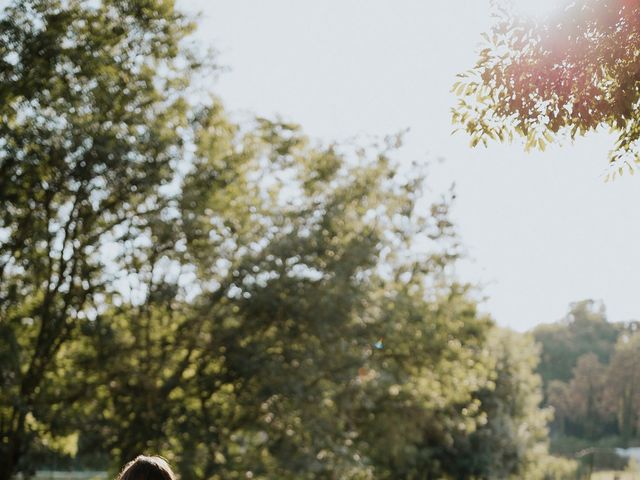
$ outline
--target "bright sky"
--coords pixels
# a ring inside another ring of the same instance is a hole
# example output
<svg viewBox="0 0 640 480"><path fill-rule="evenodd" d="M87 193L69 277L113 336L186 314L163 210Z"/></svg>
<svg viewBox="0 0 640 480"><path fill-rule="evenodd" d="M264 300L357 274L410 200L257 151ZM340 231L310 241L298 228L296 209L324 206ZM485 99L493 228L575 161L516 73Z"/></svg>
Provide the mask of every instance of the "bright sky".
<svg viewBox="0 0 640 480"><path fill-rule="evenodd" d="M471 149L465 134L451 135L450 110L456 99L448 92L456 74L473 66L481 32L487 30L491 20L488 0L470 0L454 2L409 0L182 0L182 6L203 12L199 36L220 52L219 62L230 68L213 86L230 110L239 114L279 115L301 124L310 136L327 141L345 139L358 135L383 135L411 129L397 159L432 161L430 183L434 192L443 191L455 181L457 197L453 215L471 260L460 267L461 279L483 283L487 299L483 306L500 324L523 331L539 323L556 321L565 314L570 302L588 298L604 300L611 321L640 319L638 288L640 284L640 219L636 210L640 204L640 177L627 176L610 184L602 181L612 140L605 132L539 153L525 154L520 145L496 145Z"/></svg>

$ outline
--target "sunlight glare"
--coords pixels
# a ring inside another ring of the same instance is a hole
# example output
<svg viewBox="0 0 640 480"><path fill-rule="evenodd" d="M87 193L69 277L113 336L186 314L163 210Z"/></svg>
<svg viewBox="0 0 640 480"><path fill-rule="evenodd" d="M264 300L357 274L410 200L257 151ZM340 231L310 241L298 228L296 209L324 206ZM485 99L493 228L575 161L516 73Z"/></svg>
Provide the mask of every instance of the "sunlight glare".
<svg viewBox="0 0 640 480"><path fill-rule="evenodd" d="M543 18L557 13L563 10L570 2L566 0L511 0L510 3L514 12L520 15L536 19Z"/></svg>

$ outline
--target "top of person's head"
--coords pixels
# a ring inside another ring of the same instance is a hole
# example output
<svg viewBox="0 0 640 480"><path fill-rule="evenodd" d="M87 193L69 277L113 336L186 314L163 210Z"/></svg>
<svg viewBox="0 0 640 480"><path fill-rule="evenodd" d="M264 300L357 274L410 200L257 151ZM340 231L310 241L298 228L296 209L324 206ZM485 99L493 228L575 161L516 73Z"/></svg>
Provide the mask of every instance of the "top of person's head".
<svg viewBox="0 0 640 480"><path fill-rule="evenodd" d="M140 455L132 461L126 464L116 480L177 480L168 463L163 458L156 456L148 456Z"/></svg>

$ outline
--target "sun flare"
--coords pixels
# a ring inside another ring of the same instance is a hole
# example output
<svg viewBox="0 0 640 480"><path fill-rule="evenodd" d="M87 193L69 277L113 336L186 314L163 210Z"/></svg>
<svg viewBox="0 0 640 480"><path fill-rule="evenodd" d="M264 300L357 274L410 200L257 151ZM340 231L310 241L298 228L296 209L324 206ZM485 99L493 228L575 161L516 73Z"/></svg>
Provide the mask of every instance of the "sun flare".
<svg viewBox="0 0 640 480"><path fill-rule="evenodd" d="M509 2L515 13L524 16L539 19L561 12L572 1L566 0L510 0Z"/></svg>

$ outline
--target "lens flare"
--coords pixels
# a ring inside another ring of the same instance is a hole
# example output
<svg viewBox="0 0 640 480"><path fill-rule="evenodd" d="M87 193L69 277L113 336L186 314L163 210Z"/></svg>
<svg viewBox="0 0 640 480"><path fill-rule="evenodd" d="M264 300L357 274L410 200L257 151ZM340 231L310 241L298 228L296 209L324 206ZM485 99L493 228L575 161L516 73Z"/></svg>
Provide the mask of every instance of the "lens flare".
<svg viewBox="0 0 640 480"><path fill-rule="evenodd" d="M534 19L540 19L558 14L564 10L566 6L573 2L569 0L510 0L508 3L516 14Z"/></svg>

